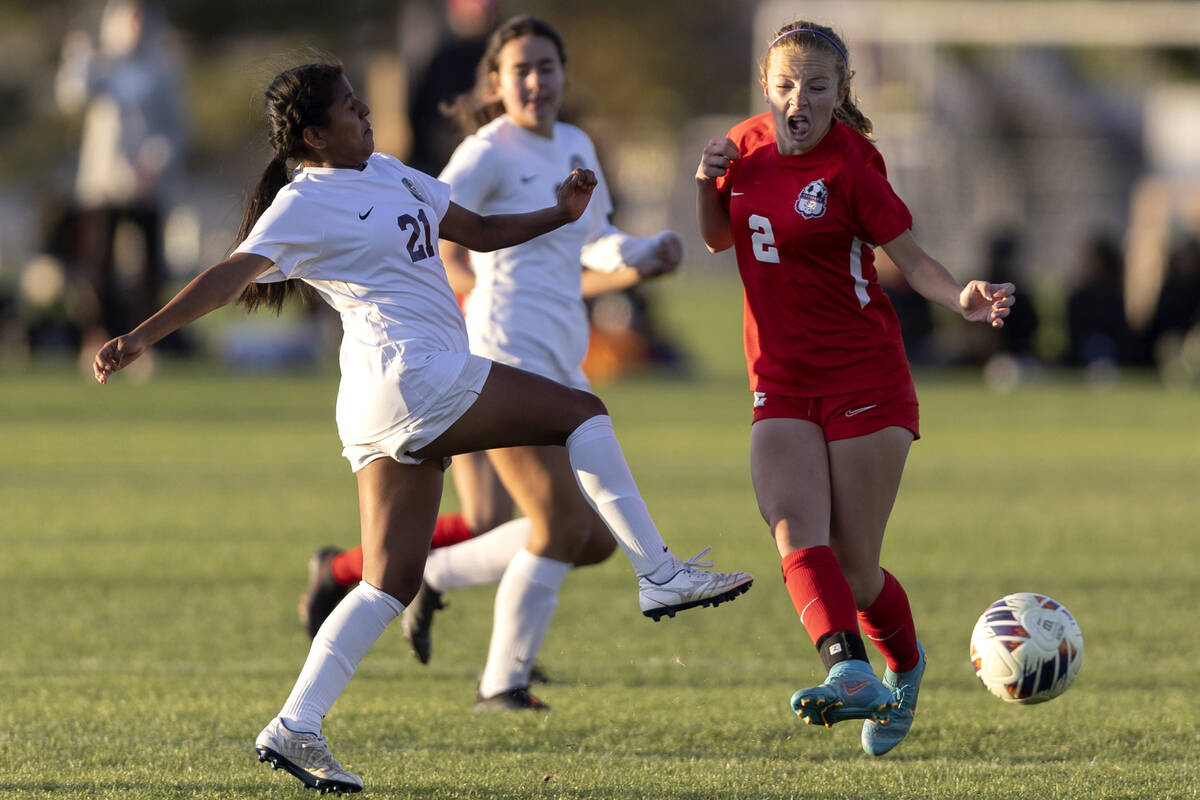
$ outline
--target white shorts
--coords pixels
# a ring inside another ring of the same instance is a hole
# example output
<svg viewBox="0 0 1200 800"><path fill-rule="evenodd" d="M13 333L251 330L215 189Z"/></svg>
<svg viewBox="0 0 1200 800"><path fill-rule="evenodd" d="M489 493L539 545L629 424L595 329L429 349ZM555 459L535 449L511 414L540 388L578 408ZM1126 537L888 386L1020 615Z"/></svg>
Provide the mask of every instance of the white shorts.
<svg viewBox="0 0 1200 800"><path fill-rule="evenodd" d="M373 443L346 445L341 453L349 460L353 472L357 472L371 462L381 458L390 458L402 464L419 464L426 460L412 455L412 451L420 450L435 440L453 425L476 401L490 372L492 361L478 356L470 355L458 377L444 395L439 403L422 417L406 419L403 425L380 440ZM443 460L443 467L448 466L450 459Z"/></svg>
<svg viewBox="0 0 1200 800"><path fill-rule="evenodd" d="M590 383L581 366L570 369L545 361L516 356L510 353L499 351L492 351L483 355L495 362L514 367L549 379L568 387L584 391L591 391Z"/></svg>

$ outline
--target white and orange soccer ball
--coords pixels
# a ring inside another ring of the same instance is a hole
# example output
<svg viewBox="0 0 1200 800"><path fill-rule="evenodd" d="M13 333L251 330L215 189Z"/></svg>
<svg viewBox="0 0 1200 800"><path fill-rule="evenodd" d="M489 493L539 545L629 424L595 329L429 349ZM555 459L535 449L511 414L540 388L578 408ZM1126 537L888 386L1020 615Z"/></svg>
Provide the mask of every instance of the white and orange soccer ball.
<svg viewBox="0 0 1200 800"><path fill-rule="evenodd" d="M977 677L990 692L1005 701L1020 704L1031 704L1045 702L1061 694L1069 687L1079 671L1083 655L1083 638L1077 622L1064 606L1046 595L1034 593L1016 593L1005 596L988 607L978 619L971 636L970 655Z"/></svg>

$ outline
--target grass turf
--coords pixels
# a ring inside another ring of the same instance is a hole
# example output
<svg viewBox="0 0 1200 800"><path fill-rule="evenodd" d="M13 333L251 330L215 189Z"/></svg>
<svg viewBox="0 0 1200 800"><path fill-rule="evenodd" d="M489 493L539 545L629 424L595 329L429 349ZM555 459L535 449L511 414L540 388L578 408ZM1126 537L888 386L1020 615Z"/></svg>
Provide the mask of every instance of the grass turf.
<svg viewBox="0 0 1200 800"><path fill-rule="evenodd" d="M638 616L631 570L621 556L569 576L540 661L560 681L537 691L555 709L549 715L478 715L469 710L491 627L490 588L457 592L437 621L433 662L425 668L409 657L396 625L376 645L325 723L335 755L365 779L370 796L422 798L960 798L964 797L1187 798L1200 797L1200 741L1195 712L1200 646L1193 635L1200 568L1197 397L1133 378L1101 393L1069 379L991 394L970 374L917 374L924 437L913 450L885 545L884 562L906 585L930 661L912 736L885 758L871 759L859 750L857 723L817 730L798 723L786 706L792 690L821 680L820 665L779 582L778 561L755 508L747 467L749 405L738 348L737 286L691 277L660 293L664 322L696 355L697 373L688 380L643 376L602 388L638 482L667 539L682 557L711 543L718 566L755 571L756 587L733 603L654 624ZM293 611L311 549L356 540L355 482L341 458L331 415L337 378L328 374L250 378L211 368L168 366L154 381L98 387L63 369L0 372L0 792L7 798L277 798L303 796L298 781L255 762L252 740L281 704L308 650ZM984 606L1006 592L1047 592L1070 607L1085 633L1085 665L1074 687L1052 703L1027 708L1004 705L977 684L967 658L969 630Z"/></svg>

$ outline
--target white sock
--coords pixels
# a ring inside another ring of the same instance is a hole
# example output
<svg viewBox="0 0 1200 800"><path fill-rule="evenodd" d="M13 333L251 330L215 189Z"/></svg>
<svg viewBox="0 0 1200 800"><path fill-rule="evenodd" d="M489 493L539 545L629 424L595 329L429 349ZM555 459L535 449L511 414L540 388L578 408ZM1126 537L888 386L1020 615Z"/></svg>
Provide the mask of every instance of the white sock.
<svg viewBox="0 0 1200 800"><path fill-rule="evenodd" d="M498 583L514 555L523 548L529 537L532 523L528 517L518 517L480 535L453 545L432 550L427 559L423 576L426 583L435 590L444 592L453 589Z"/></svg>
<svg viewBox="0 0 1200 800"><path fill-rule="evenodd" d="M365 582L359 583L337 606L322 625L314 639L304 666L279 716L288 728L298 732L320 733L322 720L346 686L362 658L393 619L405 609L397 599Z"/></svg>
<svg viewBox="0 0 1200 800"><path fill-rule="evenodd" d="M484 697L490 697L504 691L527 686L532 665L546 634L556 608L559 589L572 564L535 555L522 548L512 559L500 582L495 596L493 629L487 661L480 681L479 692Z"/></svg>
<svg viewBox="0 0 1200 800"><path fill-rule="evenodd" d="M608 415L598 415L584 422L568 437L566 445L577 480L585 496L609 528L629 559L637 575L649 575L670 559L671 554L653 522L628 468Z"/></svg>

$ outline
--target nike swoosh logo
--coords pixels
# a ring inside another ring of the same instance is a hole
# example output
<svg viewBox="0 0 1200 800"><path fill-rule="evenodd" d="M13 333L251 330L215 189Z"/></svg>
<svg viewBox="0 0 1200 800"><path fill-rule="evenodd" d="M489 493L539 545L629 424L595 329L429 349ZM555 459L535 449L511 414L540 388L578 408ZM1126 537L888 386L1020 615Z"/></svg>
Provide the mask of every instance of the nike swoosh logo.
<svg viewBox="0 0 1200 800"><path fill-rule="evenodd" d="M744 195L744 192L731 191L731 195L734 196L740 196Z"/></svg>
<svg viewBox="0 0 1200 800"><path fill-rule="evenodd" d="M877 403L876 404L870 405L846 411L844 416L848 417L852 417L869 410L877 407Z"/></svg>
<svg viewBox="0 0 1200 800"><path fill-rule="evenodd" d="M849 694L853 694L865 687L869 682L867 679L854 684L843 683L845 689Z"/></svg>
<svg viewBox="0 0 1200 800"><path fill-rule="evenodd" d="M373 210L372 206L368 211L359 215L359 220L364 220L370 215Z"/></svg>
<svg viewBox="0 0 1200 800"><path fill-rule="evenodd" d="M524 176L520 176L520 181L522 184L526 184L534 180L538 176L534 175Z"/></svg>

